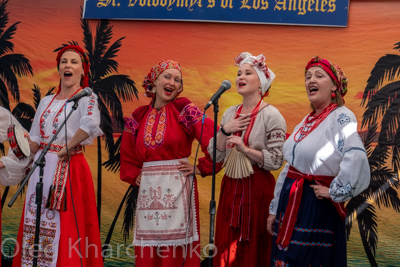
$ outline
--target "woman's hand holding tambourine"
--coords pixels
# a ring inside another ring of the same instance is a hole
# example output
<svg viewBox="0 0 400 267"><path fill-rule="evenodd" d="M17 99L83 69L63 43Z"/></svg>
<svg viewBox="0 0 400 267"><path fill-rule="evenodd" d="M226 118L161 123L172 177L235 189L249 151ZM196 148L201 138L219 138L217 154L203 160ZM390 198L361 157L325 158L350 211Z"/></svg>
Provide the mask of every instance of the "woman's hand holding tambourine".
<svg viewBox="0 0 400 267"><path fill-rule="evenodd" d="M24 133L24 139L25 137L28 141L29 146L31 154L36 154L39 149L39 145L35 142L33 142L30 138L29 134L26 130Z"/></svg>

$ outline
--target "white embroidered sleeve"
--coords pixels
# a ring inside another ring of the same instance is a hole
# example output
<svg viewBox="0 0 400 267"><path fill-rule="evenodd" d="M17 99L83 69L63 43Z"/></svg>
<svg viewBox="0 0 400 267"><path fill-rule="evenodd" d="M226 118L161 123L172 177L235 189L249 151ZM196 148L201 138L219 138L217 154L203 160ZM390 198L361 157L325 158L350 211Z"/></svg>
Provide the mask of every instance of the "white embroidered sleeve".
<svg viewBox="0 0 400 267"><path fill-rule="evenodd" d="M331 183L329 193L333 201L338 202L344 202L357 195L367 188L370 182L370 169L366 152L361 139L357 131L357 123L356 118L351 111L348 110L339 114L336 118L332 131L335 142L335 148L338 153L342 155L342 160L340 164L340 169L338 174Z"/></svg>
<svg viewBox="0 0 400 267"><path fill-rule="evenodd" d="M29 156L22 159L18 159L13 153L11 149L9 149L7 156L1 157L0 160L4 163L5 168L0 169L0 184L7 186L11 186L16 185L22 181L31 166L33 159L34 155Z"/></svg>
<svg viewBox="0 0 400 267"><path fill-rule="evenodd" d="M81 98L79 102L79 110L81 115L80 124L80 129L86 132L90 137L80 144L82 145L91 144L94 138L102 135L103 133L100 127L100 112L98 108L98 104L97 97L93 92L92 95L88 97Z"/></svg>
<svg viewBox="0 0 400 267"><path fill-rule="evenodd" d="M286 123L283 117L276 108L269 110L275 112L268 112L269 118L264 121L266 121L265 130L265 144L266 148L262 149L263 157L263 164L258 164L260 168L267 170L275 170L279 169L282 165L284 161L283 152L283 147L286 137Z"/></svg>
<svg viewBox="0 0 400 267"><path fill-rule="evenodd" d="M281 194L282 187L286 178L286 176L290 166L287 162L279 175L274 190L274 197L271 202L269 208L269 213L273 215L276 215L276 212L277 210L280 197L280 192Z"/></svg>

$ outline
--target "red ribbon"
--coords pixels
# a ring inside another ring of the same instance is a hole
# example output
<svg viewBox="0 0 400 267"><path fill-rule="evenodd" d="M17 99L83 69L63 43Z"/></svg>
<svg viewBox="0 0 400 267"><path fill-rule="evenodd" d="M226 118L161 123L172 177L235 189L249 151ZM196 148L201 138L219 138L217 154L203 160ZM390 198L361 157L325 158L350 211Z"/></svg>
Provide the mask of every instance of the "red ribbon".
<svg viewBox="0 0 400 267"><path fill-rule="evenodd" d="M284 249L289 245L292 234L297 217L303 190L304 180L315 181L316 184L328 187L334 178L333 176L317 176L308 174L304 174L299 171L290 165L290 167L287 174L287 178L297 180L293 182L290 190L289 201L285 211L284 217L281 225L279 231L276 243ZM347 211L344 206L343 202L339 203L335 202L330 199L333 204L337 210L342 220L344 220L346 215Z"/></svg>

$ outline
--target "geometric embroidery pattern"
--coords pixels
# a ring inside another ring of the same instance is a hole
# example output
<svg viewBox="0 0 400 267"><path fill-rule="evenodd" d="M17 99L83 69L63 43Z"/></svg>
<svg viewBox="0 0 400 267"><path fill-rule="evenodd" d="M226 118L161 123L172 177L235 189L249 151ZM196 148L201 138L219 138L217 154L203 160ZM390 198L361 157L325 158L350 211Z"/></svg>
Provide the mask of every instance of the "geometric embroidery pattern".
<svg viewBox="0 0 400 267"><path fill-rule="evenodd" d="M146 123L146 127L144 133L144 144L147 148L151 148L153 149L161 146L164 140L164 136L166 127L167 120L166 109L165 107L162 107L158 113L156 109L152 109L148 116ZM155 125L157 125L155 133L154 132ZM157 119L157 115L159 115L158 122Z"/></svg>
<svg viewBox="0 0 400 267"><path fill-rule="evenodd" d="M191 130L191 127L198 122L202 120L203 113L202 113L200 109L196 107L193 103L189 103L191 104L186 105L179 116L178 121L184 125L188 130Z"/></svg>
<svg viewBox="0 0 400 267"><path fill-rule="evenodd" d="M42 218L39 234L38 266L42 266L47 267L52 266L54 255L55 257L55 248L53 244L54 240L56 236L56 232L57 226L54 220L55 216L55 212L44 207L47 201L47 197L43 197L42 204L42 210L41 215L45 214L45 218ZM34 219L25 218L23 231L22 254L21 260L23 265L29 266L33 266L33 254L35 234L35 228L36 220ZM33 193L29 198L26 209L27 209L33 218L36 218L36 206L35 201L36 197L36 193Z"/></svg>

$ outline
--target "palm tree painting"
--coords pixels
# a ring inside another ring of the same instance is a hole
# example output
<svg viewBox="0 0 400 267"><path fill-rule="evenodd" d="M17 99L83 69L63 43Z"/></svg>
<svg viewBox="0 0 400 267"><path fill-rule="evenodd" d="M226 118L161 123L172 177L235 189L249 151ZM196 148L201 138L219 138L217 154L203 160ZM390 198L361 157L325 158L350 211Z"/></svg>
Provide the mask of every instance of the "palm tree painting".
<svg viewBox="0 0 400 267"><path fill-rule="evenodd" d="M110 156L115 154L115 149L113 136L114 130L118 132L122 132L124 126L124 122L121 101L132 101L134 97L138 98L138 92L133 81L129 76L121 74L112 74L118 72L118 63L115 59L122 44L123 36L111 44L110 43L113 35L112 31L113 27L108 20L100 20L97 25L96 30L96 36L94 37L87 21L81 17L81 24L83 31L83 38L84 46L88 54L90 63L89 84L93 91L98 97L99 108L101 115L101 122L100 126L104 133L105 139L105 148ZM100 224L101 213L102 171L102 158L101 137L97 137L98 158L97 183L97 204L99 223ZM58 51L64 46L57 48L54 52ZM79 44L73 41L68 44Z"/></svg>
<svg viewBox="0 0 400 267"><path fill-rule="evenodd" d="M13 36L16 32L17 26L20 22L17 22L6 28L9 21L9 13L6 11L8 0L3 0L0 4L0 105L9 110L10 110L10 101L8 95L8 91L15 101L19 104L20 96L17 77L27 76L33 74L32 68L28 59L23 54L14 54L14 45L12 41ZM4 154L4 146L0 143L0 150L1 154Z"/></svg>
<svg viewBox="0 0 400 267"><path fill-rule="evenodd" d="M17 29L17 25L21 22L17 22L7 28L6 27L9 21L9 14L6 10L8 0L3 0L0 4L0 104L6 109L10 110L8 94L8 90L10 92L14 100L18 103L20 99L19 89L17 77L27 76L33 74L32 68L28 59L22 54L14 54L14 45L12 41L14 35Z"/></svg>
<svg viewBox="0 0 400 267"><path fill-rule="evenodd" d="M363 96L361 105L365 107L365 111L363 115L361 127L367 130L364 139L365 147L367 151L371 173L371 182L369 187L361 194L351 199L347 205L348 214L346 219L347 227L347 233L349 238L351 228L354 221L357 221L364 249L371 266L378 266L375 256L378 244L378 223L377 219L376 208L384 207L393 209L395 212L400 213L400 200L397 191L400 186L399 178L400 156L400 85L399 79L400 69L400 55L392 54L386 54L377 61L368 80ZM400 50L400 42L395 44L394 50Z"/></svg>

